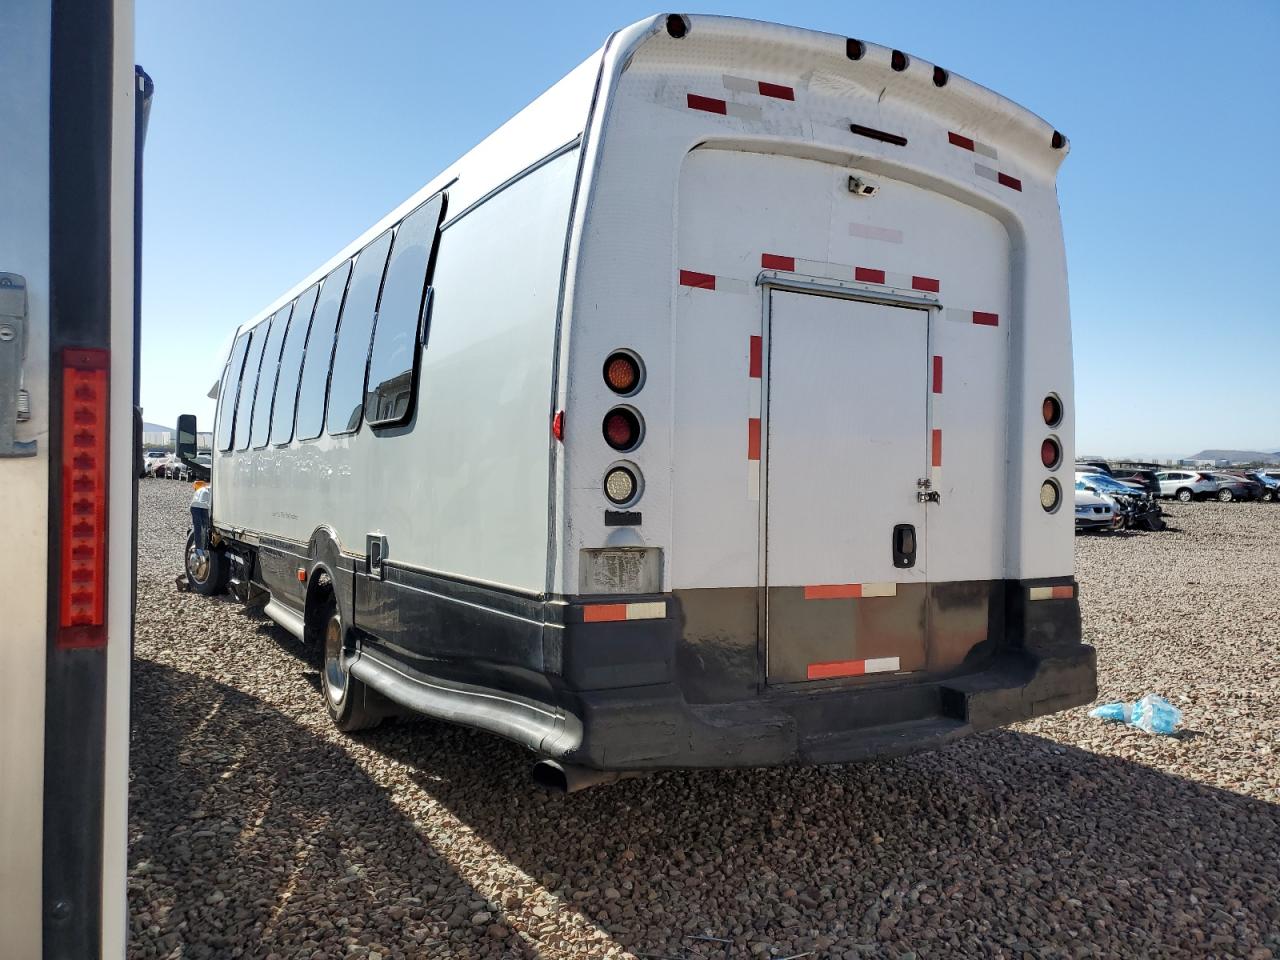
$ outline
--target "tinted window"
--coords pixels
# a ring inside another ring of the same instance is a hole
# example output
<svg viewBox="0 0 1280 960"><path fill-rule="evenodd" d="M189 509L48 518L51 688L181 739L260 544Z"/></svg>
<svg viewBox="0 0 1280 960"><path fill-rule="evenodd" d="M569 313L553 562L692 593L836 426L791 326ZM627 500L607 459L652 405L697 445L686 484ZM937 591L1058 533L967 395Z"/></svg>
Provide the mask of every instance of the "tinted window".
<svg viewBox="0 0 1280 960"><path fill-rule="evenodd" d="M443 197L435 197L406 217L396 232L377 313L364 404L364 417L372 424L395 423L407 418L411 405L414 366L417 354L419 325L428 278L427 273L441 215Z"/></svg>
<svg viewBox="0 0 1280 960"><path fill-rule="evenodd" d="M234 343L219 391L217 422L217 442L219 450L225 451L231 449L233 438L233 427L242 371L251 335L247 332L240 335Z"/></svg>
<svg viewBox="0 0 1280 960"><path fill-rule="evenodd" d="M244 450L249 446L253 404L262 357L270 326L270 318L254 328L249 348L246 357L241 389L241 397L236 411L235 424L235 450Z"/></svg>
<svg viewBox="0 0 1280 960"><path fill-rule="evenodd" d="M359 428L363 403L364 386L372 331L381 283L392 237L389 230L368 245L358 256L340 321L329 388L327 427L330 435L352 432Z"/></svg>
<svg viewBox="0 0 1280 960"><path fill-rule="evenodd" d="M325 403L334 336L352 262L346 261L327 276L321 287L307 342L297 403L296 437L301 440L317 438L324 429Z"/></svg>
<svg viewBox="0 0 1280 960"><path fill-rule="evenodd" d="M270 435L270 443L281 444L290 442L293 436L294 420L302 363L311 317L319 287L314 284L296 301L281 351L280 368L276 390Z"/></svg>
<svg viewBox="0 0 1280 960"><path fill-rule="evenodd" d="M272 408L278 374L280 350L289 322L291 305L280 309L270 320L270 331L265 343L259 378L259 384L253 410L250 445L256 449L265 447L268 441Z"/></svg>

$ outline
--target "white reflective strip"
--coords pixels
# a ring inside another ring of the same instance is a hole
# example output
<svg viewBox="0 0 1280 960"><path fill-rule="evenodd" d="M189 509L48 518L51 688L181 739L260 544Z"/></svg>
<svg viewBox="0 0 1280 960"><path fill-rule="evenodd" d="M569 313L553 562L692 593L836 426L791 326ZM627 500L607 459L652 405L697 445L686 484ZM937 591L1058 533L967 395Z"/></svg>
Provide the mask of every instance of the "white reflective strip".
<svg viewBox="0 0 1280 960"><path fill-rule="evenodd" d="M930 481L931 481L932 490L936 492L940 492L942 480L942 467L931 467Z"/></svg>
<svg viewBox="0 0 1280 960"><path fill-rule="evenodd" d="M1041 587L1033 587L1029 588L1029 599L1033 601L1042 600L1048 600L1053 599L1053 586L1043 586Z"/></svg>
<svg viewBox="0 0 1280 960"><path fill-rule="evenodd" d="M762 379L757 377L749 378L748 418L760 418L762 414Z"/></svg>
<svg viewBox="0 0 1280 960"><path fill-rule="evenodd" d="M967 323L972 323L973 311L954 308L945 308L942 312L943 319L949 321Z"/></svg>
<svg viewBox="0 0 1280 960"><path fill-rule="evenodd" d="M998 158L997 152L995 148L986 144L974 140L974 151L979 154L994 160Z"/></svg>
<svg viewBox="0 0 1280 960"><path fill-rule="evenodd" d="M715 278L715 292L722 292L742 294L751 292L754 285L746 281L717 275Z"/></svg>
<svg viewBox="0 0 1280 960"><path fill-rule="evenodd" d="M797 258L795 262L797 273L831 279L852 280L852 267L838 265L827 262L807 260Z"/></svg>
<svg viewBox="0 0 1280 960"><path fill-rule="evenodd" d="M657 619L665 618L667 607L665 600L652 602L626 603L626 620Z"/></svg>
<svg viewBox="0 0 1280 960"><path fill-rule="evenodd" d="M730 102L726 103L726 114L737 118L751 120L759 120L763 117L761 107L754 105L741 104Z"/></svg>
<svg viewBox="0 0 1280 960"><path fill-rule="evenodd" d="M982 177L998 183L998 172L994 169L981 164L975 163L974 165L975 173Z"/></svg>
<svg viewBox="0 0 1280 960"><path fill-rule="evenodd" d="M737 77L729 75L722 75L722 81L725 88L737 92L759 94L759 86L757 82L744 78Z"/></svg>
<svg viewBox="0 0 1280 960"><path fill-rule="evenodd" d="M891 583L865 583L861 584L861 595L863 598L874 597L895 597L897 594L897 583L889 582Z"/></svg>
<svg viewBox="0 0 1280 960"><path fill-rule="evenodd" d="M747 463L747 479L748 501L759 501L760 497L760 461L753 461L749 460Z"/></svg>
<svg viewBox="0 0 1280 960"><path fill-rule="evenodd" d="M904 236L901 230L892 229L854 222L850 222L848 230L849 235L896 244L903 243Z"/></svg>
<svg viewBox="0 0 1280 960"><path fill-rule="evenodd" d="M896 657L886 657L884 658L874 658L863 660L864 673L892 672L900 670L900 658Z"/></svg>

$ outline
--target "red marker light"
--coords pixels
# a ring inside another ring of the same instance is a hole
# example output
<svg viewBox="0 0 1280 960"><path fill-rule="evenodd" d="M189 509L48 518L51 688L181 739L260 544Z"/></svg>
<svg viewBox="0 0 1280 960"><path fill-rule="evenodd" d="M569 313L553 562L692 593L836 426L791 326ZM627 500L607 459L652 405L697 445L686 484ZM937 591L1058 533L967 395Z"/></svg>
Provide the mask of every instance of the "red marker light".
<svg viewBox="0 0 1280 960"><path fill-rule="evenodd" d="M107 431L109 408L109 352L102 349L70 349L63 352L63 385L61 458L61 504L59 614L56 642L59 647L99 647L106 643L105 623L107 520Z"/></svg>
<svg viewBox="0 0 1280 960"><path fill-rule="evenodd" d="M616 450L628 450L636 446L640 438L640 425L638 419L634 413L624 408L615 408L606 415L603 426L603 433L607 443Z"/></svg>
<svg viewBox="0 0 1280 960"><path fill-rule="evenodd" d="M1041 451L1041 456L1042 464L1048 469L1053 469L1057 467L1061 458L1061 450L1057 442L1051 438L1047 438L1042 442Z"/></svg>

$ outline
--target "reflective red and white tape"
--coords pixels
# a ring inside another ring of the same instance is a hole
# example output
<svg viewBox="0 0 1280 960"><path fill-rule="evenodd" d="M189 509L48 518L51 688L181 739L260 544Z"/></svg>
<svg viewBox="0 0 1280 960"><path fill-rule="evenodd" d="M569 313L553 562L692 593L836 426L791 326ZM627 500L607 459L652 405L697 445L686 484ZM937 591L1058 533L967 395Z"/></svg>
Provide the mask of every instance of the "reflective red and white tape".
<svg viewBox="0 0 1280 960"><path fill-rule="evenodd" d="M1062 599L1071 599L1075 597L1075 588L1071 585L1062 585L1058 586L1042 586L1029 588L1029 600L1034 601Z"/></svg>
<svg viewBox="0 0 1280 960"><path fill-rule="evenodd" d="M889 582L826 584L806 585L803 587L805 600L854 599L878 597L895 597L897 593L897 583Z"/></svg>
<svg viewBox="0 0 1280 960"><path fill-rule="evenodd" d="M758 501L760 497L761 467L761 429L763 404L762 393L763 339L761 335L751 335L749 339L748 371L747 470L747 493L749 501Z"/></svg>
<svg viewBox="0 0 1280 960"><path fill-rule="evenodd" d="M845 678L877 673L895 672L900 670L900 657L885 657L854 660L831 661L812 663L807 666L807 680L815 680Z"/></svg>
<svg viewBox="0 0 1280 960"><path fill-rule="evenodd" d="M599 622L614 622L634 620L663 619L667 614L667 601L652 601L611 604L594 604L583 607L583 620L588 623Z"/></svg>

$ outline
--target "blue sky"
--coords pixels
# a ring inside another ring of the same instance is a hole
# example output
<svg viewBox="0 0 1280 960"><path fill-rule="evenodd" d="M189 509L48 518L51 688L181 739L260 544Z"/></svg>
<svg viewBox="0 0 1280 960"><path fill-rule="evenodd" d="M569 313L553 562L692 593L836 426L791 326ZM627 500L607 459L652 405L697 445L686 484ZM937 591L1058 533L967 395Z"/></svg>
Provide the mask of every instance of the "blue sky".
<svg viewBox="0 0 1280 960"><path fill-rule="evenodd" d="M1277 276L1280 134L1275 58L1280 41L1280 4L1264 0L1215 6L1189 2L964 3L706 2L689 10L781 21L898 47L986 85L1037 112L1072 139L1072 148L1059 177L1074 319L1078 450L1105 455L1182 456L1206 446L1280 450L1280 308L1264 289ZM157 82L146 156L142 401L147 421L172 424L180 412L196 412L207 430L213 408L203 396L217 375L216 356L232 329L307 274L596 49L611 30L657 11L651 5L630 3L435 4L402 2L138 0L136 57Z"/></svg>

